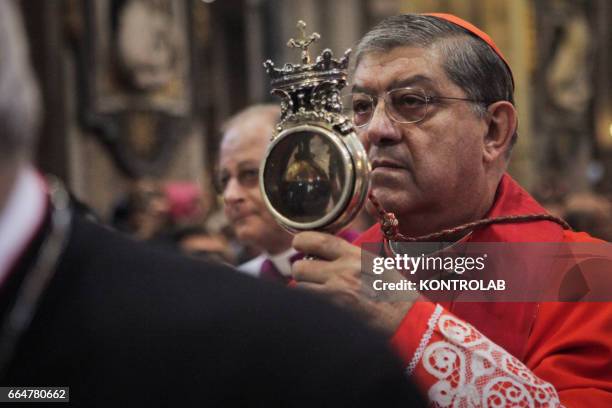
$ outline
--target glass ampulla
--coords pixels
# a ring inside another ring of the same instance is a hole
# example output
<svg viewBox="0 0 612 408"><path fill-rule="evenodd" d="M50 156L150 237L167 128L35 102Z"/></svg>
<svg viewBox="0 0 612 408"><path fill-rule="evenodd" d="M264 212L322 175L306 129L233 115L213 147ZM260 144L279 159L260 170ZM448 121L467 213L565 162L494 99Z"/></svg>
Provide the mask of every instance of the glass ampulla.
<svg viewBox="0 0 612 408"><path fill-rule="evenodd" d="M290 38L288 45L301 51L300 63L287 63L277 68L272 60L263 63L272 85L272 94L280 98L281 116L273 131L259 174L259 183L265 205L279 224L292 233L313 230L335 234L349 225L363 205L367 195L370 169L365 150L356 134L352 122L342 114L341 92L347 83L350 50L346 50L341 59L334 58L331 49L325 49L313 61L307 48L320 38L319 34L306 35L305 22L299 21L297 27L301 33L300 38Z"/></svg>
<svg viewBox="0 0 612 408"><path fill-rule="evenodd" d="M270 153L264 175L266 191L272 206L281 214L291 220L302 223L316 222L332 211L339 201L343 187L345 174L340 155L337 151L336 147L325 138L314 132L299 132L279 143L275 147Z"/></svg>
<svg viewBox="0 0 612 408"><path fill-rule="evenodd" d="M329 176L316 162L309 146L312 138L307 136L300 140L292 162L288 167L282 178L280 188L281 195L285 197L287 202L286 207L291 217L310 216L320 216L324 214L330 199L331 193L331 184Z"/></svg>

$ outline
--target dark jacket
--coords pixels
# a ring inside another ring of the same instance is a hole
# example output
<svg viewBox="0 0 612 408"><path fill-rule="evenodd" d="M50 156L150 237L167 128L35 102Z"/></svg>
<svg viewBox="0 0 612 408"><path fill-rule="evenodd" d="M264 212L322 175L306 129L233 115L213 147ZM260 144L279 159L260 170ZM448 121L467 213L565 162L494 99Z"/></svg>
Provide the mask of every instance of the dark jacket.
<svg viewBox="0 0 612 408"><path fill-rule="evenodd" d="M72 224L69 240L50 285L43 296L32 323L19 343L8 370L0 385L23 386L70 386L70 406L96 407L225 406L235 403L247 406L412 406L415 396L394 357L386 350L386 340L362 326L350 316L316 298L254 279L219 265L195 261L150 248L76 216ZM6 313L44 237L41 231L2 287L0 311Z"/></svg>

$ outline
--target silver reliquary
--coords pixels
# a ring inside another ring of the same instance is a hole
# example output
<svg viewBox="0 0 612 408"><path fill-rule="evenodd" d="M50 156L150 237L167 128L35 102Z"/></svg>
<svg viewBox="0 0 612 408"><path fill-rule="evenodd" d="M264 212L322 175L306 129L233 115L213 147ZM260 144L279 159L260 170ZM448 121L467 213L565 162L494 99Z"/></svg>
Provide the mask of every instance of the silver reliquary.
<svg viewBox="0 0 612 408"><path fill-rule="evenodd" d="M260 170L260 187L267 207L282 226L292 232L314 230L336 233L349 224L362 208L368 192L370 168L365 150L355 133L353 124L342 112L341 90L346 86L350 50L346 51L342 59L335 59L331 50L326 49L311 63L308 47L321 36L315 33L306 38L304 22L300 21L298 27L302 33L302 39L290 39L288 46L302 49L302 64L287 64L282 68L276 68L270 59L263 64L271 80L272 94L281 97L281 120L277 125Z"/></svg>

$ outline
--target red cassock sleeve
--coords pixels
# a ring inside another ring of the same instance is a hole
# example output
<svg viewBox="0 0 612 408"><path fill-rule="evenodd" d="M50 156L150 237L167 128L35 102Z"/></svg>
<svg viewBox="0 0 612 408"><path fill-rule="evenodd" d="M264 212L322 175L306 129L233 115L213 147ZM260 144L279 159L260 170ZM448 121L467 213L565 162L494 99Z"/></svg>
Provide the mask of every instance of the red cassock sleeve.
<svg viewBox="0 0 612 408"><path fill-rule="evenodd" d="M528 348L525 363L535 374L553 383L563 404L569 407L612 407L612 305L608 303L542 303L531 335L528 342Z"/></svg>
<svg viewBox="0 0 612 408"><path fill-rule="evenodd" d="M525 360L527 365L538 375L554 384L564 405L570 407L612 407L612 303L606 302L593 303L542 303L532 332L529 338L528 349ZM603 242L582 232L564 231L565 242Z"/></svg>
<svg viewBox="0 0 612 408"><path fill-rule="evenodd" d="M537 319L528 340L526 359L520 361L482 335L471 325L449 313L442 306L419 300L409 311L391 340L392 345L406 364L406 371L426 394L433 406L511 406L544 407L564 406L569 407L612 407L612 305L608 303L541 303Z"/></svg>

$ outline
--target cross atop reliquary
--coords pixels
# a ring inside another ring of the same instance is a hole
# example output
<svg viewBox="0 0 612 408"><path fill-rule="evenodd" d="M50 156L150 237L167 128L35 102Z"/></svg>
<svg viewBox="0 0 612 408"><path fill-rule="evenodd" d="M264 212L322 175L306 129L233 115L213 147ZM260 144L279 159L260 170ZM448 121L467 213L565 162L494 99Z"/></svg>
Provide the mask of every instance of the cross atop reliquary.
<svg viewBox="0 0 612 408"><path fill-rule="evenodd" d="M307 38L306 31L306 23L300 19L297 24L297 28L301 33L301 38L297 40L293 38L290 39L287 44L288 47L297 48L302 49L302 64L310 64L310 56L308 48L312 43L320 39L320 35L315 32L308 37Z"/></svg>

